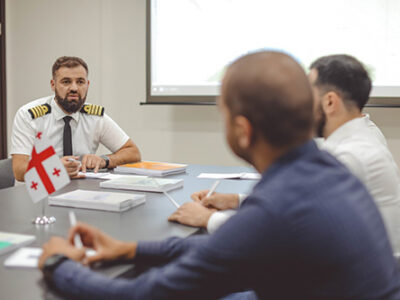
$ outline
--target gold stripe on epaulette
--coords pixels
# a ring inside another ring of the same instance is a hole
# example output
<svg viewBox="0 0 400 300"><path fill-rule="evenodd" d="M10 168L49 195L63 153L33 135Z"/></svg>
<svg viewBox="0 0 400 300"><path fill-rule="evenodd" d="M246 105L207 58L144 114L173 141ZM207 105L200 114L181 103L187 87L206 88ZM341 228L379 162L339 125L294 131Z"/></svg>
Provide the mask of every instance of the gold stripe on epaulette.
<svg viewBox="0 0 400 300"><path fill-rule="evenodd" d="M103 116L104 112L104 107L103 107L99 105L90 104L86 104L81 108L80 112L83 113L91 115L102 116Z"/></svg>
<svg viewBox="0 0 400 300"><path fill-rule="evenodd" d="M31 113L33 119L37 118L38 117L36 111L35 112L34 108L32 108L28 111Z"/></svg>
<svg viewBox="0 0 400 300"><path fill-rule="evenodd" d="M28 110L33 120L34 119L35 119L43 116L47 114L51 113L51 108L49 104L45 103L46 104L36 106L29 109Z"/></svg>

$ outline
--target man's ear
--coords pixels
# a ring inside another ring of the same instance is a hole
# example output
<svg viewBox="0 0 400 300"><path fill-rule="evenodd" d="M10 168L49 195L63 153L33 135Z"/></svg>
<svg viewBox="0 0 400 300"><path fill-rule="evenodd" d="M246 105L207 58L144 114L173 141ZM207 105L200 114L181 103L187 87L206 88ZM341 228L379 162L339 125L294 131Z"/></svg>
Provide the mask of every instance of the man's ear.
<svg viewBox="0 0 400 300"><path fill-rule="evenodd" d="M51 79L50 83L52 91L55 91L55 83L54 79Z"/></svg>
<svg viewBox="0 0 400 300"><path fill-rule="evenodd" d="M329 91L331 92L327 92L322 98L322 103L321 101L323 111L324 111L326 115L331 115L337 112L339 108L341 101L341 99L337 93L333 91Z"/></svg>
<svg viewBox="0 0 400 300"><path fill-rule="evenodd" d="M237 140L239 146L244 149L248 149L250 146L252 142L254 132L251 124L247 118L243 116L236 116L234 122L235 133Z"/></svg>

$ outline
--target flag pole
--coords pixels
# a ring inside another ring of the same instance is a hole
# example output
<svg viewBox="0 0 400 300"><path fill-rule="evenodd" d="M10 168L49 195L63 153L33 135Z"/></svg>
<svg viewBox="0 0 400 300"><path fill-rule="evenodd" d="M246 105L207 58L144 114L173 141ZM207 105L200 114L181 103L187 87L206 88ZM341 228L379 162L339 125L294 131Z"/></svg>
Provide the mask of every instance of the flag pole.
<svg viewBox="0 0 400 300"><path fill-rule="evenodd" d="M42 215L37 217L33 220L33 223L37 225L43 225L52 224L56 222L56 218L53 216L47 217L45 212L46 204L47 200L48 202L48 197L46 197L41 201L42 203Z"/></svg>

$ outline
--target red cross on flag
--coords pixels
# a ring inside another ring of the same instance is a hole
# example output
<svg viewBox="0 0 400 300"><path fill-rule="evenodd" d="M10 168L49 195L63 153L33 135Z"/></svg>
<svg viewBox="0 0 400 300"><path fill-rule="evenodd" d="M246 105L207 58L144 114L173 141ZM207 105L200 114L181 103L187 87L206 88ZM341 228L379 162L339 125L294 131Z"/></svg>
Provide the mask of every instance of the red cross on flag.
<svg viewBox="0 0 400 300"><path fill-rule="evenodd" d="M54 149L50 144L48 140L44 138L42 132L38 132L35 138L35 142L33 147L31 156L25 176L25 181L28 192L34 203L38 202L54 192L62 188L70 182L69 176Z"/></svg>

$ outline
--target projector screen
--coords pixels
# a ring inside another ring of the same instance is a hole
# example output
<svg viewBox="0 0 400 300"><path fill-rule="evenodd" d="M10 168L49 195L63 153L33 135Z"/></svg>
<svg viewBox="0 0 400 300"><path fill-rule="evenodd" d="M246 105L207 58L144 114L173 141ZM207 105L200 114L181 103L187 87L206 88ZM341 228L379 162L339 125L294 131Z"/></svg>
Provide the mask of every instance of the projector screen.
<svg viewBox="0 0 400 300"><path fill-rule="evenodd" d="M242 55L263 49L271 49L285 52L296 58L307 71L311 62L321 56L333 54L350 54L362 61L368 70L373 81L372 97L400 97L400 0L338 0L332 1L310 0L169 0L148 0L147 7L147 88L148 102L195 102L202 103L213 102L219 91L220 81L227 66L234 60Z"/></svg>

